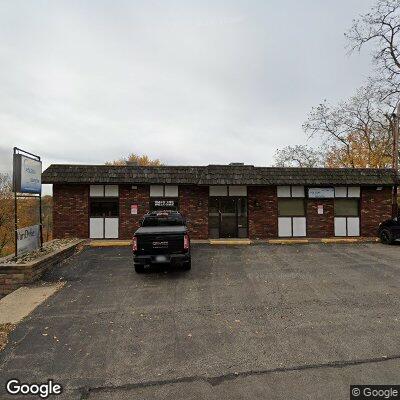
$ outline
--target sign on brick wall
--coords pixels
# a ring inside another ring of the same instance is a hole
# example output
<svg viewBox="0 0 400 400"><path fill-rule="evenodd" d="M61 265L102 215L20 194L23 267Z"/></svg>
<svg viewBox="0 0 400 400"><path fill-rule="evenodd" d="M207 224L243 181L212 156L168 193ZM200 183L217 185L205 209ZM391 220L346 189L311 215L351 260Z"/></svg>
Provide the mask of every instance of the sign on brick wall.
<svg viewBox="0 0 400 400"><path fill-rule="evenodd" d="M308 191L308 197L311 198L334 198L334 188L309 188Z"/></svg>

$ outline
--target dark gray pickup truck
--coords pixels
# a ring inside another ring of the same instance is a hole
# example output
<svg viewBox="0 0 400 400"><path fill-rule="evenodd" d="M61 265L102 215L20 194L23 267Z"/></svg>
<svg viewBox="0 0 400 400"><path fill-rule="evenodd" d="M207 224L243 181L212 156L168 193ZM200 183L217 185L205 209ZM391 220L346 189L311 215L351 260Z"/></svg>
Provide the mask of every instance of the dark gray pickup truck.
<svg viewBox="0 0 400 400"><path fill-rule="evenodd" d="M153 264L161 263L180 264L184 270L191 270L190 240L184 218L180 213L173 211L160 211L158 212L152 212L145 215L141 222L141 227L134 233L132 241L132 246L135 270L138 274L144 272L145 268Z"/></svg>

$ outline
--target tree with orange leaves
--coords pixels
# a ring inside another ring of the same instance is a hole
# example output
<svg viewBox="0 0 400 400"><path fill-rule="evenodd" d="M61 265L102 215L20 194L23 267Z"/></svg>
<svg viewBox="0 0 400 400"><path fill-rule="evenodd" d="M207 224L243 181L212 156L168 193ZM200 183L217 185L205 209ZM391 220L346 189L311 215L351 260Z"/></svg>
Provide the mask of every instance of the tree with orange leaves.
<svg viewBox="0 0 400 400"><path fill-rule="evenodd" d="M152 159L146 155L139 155L132 153L130 153L127 157L123 157L119 159L109 162L104 163L107 165L124 165L131 164L143 166L157 166L162 165L160 160L158 159Z"/></svg>

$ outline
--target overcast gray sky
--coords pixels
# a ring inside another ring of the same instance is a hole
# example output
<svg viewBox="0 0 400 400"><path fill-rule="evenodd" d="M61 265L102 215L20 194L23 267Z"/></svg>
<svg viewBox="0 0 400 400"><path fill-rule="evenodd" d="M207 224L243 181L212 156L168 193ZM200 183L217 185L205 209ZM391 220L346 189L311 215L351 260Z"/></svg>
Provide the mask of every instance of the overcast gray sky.
<svg viewBox="0 0 400 400"><path fill-rule="evenodd" d="M54 1L0 0L0 171L10 171L12 147L17 146L42 155L45 166L51 163L103 163L131 152L148 155L170 165L244 162L256 165L270 165L276 149L289 144L304 143L306 139L301 127L311 107L325 98L334 102L351 95L370 73L371 64L368 52L348 56L343 33L350 27L353 18L368 10L372 2L367 0L173 1Z"/></svg>

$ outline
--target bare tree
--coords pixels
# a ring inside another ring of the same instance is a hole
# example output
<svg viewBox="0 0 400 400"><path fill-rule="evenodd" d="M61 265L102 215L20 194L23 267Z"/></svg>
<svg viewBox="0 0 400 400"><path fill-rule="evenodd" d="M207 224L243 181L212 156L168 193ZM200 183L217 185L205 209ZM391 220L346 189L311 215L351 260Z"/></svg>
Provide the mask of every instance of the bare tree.
<svg viewBox="0 0 400 400"><path fill-rule="evenodd" d="M274 166L281 167L319 167L323 165L322 156L321 151L305 145L297 145L293 146L287 146L283 148L276 151L274 157Z"/></svg>
<svg viewBox="0 0 400 400"><path fill-rule="evenodd" d="M349 42L351 51L357 50L359 51L368 43L372 44L373 48L373 57L376 67L376 76L370 79L378 89L382 101L388 100L397 103L400 92L400 52L399 48L400 40L400 0L378 0L375 6L367 13L354 20L351 29L345 34Z"/></svg>
<svg viewBox="0 0 400 400"><path fill-rule="evenodd" d="M369 85L358 89L356 94L346 101L341 102L336 106L331 106L325 101L312 109L307 120L303 125L303 129L312 137L318 136L323 140L326 153L330 155L330 165L348 167L364 167L377 168L390 166L392 153L392 137L391 120L389 116L394 110L379 100L373 86ZM334 159L336 153L339 160Z"/></svg>

